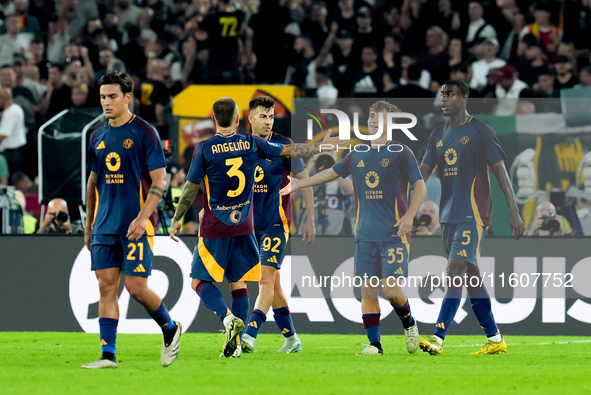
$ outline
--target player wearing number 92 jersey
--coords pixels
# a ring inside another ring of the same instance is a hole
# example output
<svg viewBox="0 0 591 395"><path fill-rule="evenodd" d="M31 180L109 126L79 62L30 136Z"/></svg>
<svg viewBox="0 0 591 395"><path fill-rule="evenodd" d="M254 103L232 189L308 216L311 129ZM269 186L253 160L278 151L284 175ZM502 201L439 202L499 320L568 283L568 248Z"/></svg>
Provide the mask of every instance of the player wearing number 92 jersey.
<svg viewBox="0 0 591 395"><path fill-rule="evenodd" d="M224 136L217 134L212 138L202 142L197 146L187 178L190 182L198 184L203 183L205 199L203 219L200 228L198 245L191 277L207 281L221 282L225 274L229 282L246 281L258 281L261 276L257 243L254 236L253 209L253 186L255 178L255 171L259 158L276 159L282 151L282 146L251 135L234 134ZM236 245L227 244L233 239L237 241L239 237L243 241ZM213 242L217 239L226 239L227 243ZM228 267L229 259L233 260L232 265Z"/></svg>

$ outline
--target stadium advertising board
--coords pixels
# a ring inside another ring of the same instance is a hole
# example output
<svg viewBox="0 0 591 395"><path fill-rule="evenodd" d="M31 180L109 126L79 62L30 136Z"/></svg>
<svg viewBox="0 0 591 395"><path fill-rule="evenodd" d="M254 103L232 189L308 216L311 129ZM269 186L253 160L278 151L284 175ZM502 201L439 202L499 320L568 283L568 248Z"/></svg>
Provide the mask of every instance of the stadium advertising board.
<svg viewBox="0 0 591 395"><path fill-rule="evenodd" d="M493 312L503 332L508 335L587 335L591 322L591 288L587 285L591 272L591 258L585 238L552 238L534 237L516 241L510 238L489 238L485 241L481 261L481 272L491 295ZM81 237L15 237L0 237L2 275L0 287L4 314L14 318L0 321L0 331L73 331L98 332L98 285L90 267L90 257ZM363 333L360 322L360 296L353 279L353 238L321 237L306 247L299 238L294 237L283 263L282 284L290 299L289 304L298 331L302 333ZM148 284L161 296L175 318L190 332L217 332L220 328L219 322L200 304L197 296L190 288L189 271L192 251L196 238L183 236L182 242L176 244L164 235L155 239L154 269ZM441 251L441 240L437 237L414 237L412 243L408 281L415 277L421 286L409 283L405 286L415 317L424 332L429 332L437 317L444 292L438 279L445 270L446 260ZM152 321L138 303L132 301L121 285L119 333L159 333L160 329ZM477 323L465 294L449 334L479 334ZM383 299L381 303L384 333L400 333L399 323L393 319L391 306ZM249 284L252 305L258 292L256 283ZM273 333L277 329L272 325L265 325L262 333ZM220 288L229 301L229 287L221 284Z"/></svg>

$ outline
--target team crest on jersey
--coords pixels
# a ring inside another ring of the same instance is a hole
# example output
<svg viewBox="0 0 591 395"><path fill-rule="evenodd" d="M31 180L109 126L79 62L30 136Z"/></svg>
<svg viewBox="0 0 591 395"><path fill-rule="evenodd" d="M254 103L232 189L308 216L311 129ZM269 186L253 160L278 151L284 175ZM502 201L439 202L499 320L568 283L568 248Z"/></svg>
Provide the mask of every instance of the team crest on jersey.
<svg viewBox="0 0 591 395"><path fill-rule="evenodd" d="M460 140L461 143L465 145L470 141L470 138L467 136L463 136Z"/></svg>
<svg viewBox="0 0 591 395"><path fill-rule="evenodd" d="M446 163L450 166L454 165L457 161L457 153L454 148L450 148L446 150L444 155Z"/></svg>
<svg viewBox="0 0 591 395"><path fill-rule="evenodd" d="M131 139L125 139L123 143L123 147L126 149L130 149L133 145L133 140Z"/></svg>
<svg viewBox="0 0 591 395"><path fill-rule="evenodd" d="M382 167L386 167L388 166L390 161L389 160L388 158L385 158L381 160L381 165Z"/></svg>
<svg viewBox="0 0 591 395"><path fill-rule="evenodd" d="M257 166L255 170L255 182L259 182L262 181L265 175L263 169L259 166Z"/></svg>
<svg viewBox="0 0 591 395"><path fill-rule="evenodd" d="M107 155L106 160L106 164L108 169L112 172L116 172L120 168L121 164L121 159L119 155L115 152L112 152Z"/></svg>
<svg viewBox="0 0 591 395"><path fill-rule="evenodd" d="M231 212L229 217L232 223L238 224L240 221L242 213L240 211L236 210L235 210Z"/></svg>
<svg viewBox="0 0 591 395"><path fill-rule="evenodd" d="M376 188L379 183L379 176L375 171L371 171L366 174L365 181L367 186L371 188Z"/></svg>

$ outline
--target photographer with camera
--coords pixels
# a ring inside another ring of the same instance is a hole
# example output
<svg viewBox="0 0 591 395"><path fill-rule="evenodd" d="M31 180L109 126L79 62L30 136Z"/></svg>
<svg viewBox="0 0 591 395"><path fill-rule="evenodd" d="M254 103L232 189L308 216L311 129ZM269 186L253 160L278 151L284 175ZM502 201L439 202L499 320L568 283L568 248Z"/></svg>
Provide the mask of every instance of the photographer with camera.
<svg viewBox="0 0 591 395"><path fill-rule="evenodd" d="M37 232L37 234L57 233L60 234L80 234L84 233L82 226L78 223L71 223L67 203L64 199L56 198L50 201L48 205L48 212L45 216L43 223Z"/></svg>
<svg viewBox="0 0 591 395"><path fill-rule="evenodd" d="M440 235L441 233L439 218L439 207L434 201L425 201L421 205L413 222L412 235Z"/></svg>
<svg viewBox="0 0 591 395"><path fill-rule="evenodd" d="M531 236L549 236L573 234L569 225L564 218L556 213L556 207L551 202L547 201L539 204L536 208L534 218L535 218L530 230L527 234Z"/></svg>

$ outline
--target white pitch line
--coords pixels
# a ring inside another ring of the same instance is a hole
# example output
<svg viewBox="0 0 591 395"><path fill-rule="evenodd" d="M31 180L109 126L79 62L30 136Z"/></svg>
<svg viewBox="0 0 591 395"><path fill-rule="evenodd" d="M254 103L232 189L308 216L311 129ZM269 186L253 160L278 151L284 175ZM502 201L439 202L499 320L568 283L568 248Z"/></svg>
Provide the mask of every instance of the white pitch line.
<svg viewBox="0 0 591 395"><path fill-rule="evenodd" d="M507 343L507 346L517 346L522 345L526 346L535 345L548 345L563 344L586 343L591 343L591 340L576 340L574 341L560 341L554 342L530 343ZM473 347L480 346L483 344L474 344L470 345L451 345L445 346L445 348L462 347Z"/></svg>

